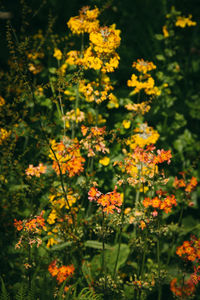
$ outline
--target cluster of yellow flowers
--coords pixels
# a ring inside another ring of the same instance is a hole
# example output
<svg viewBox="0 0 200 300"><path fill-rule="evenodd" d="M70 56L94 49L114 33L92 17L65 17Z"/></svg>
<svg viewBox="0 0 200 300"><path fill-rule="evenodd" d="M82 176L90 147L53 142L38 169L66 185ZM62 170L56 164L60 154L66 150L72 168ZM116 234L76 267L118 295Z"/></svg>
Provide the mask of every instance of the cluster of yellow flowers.
<svg viewBox="0 0 200 300"><path fill-rule="evenodd" d="M8 139L11 134L11 131L7 131L6 129L2 128L0 128L0 145L1 145Z"/></svg>
<svg viewBox="0 0 200 300"><path fill-rule="evenodd" d="M67 24L70 29L73 33L79 35L85 33L90 33L95 30L97 30L99 26L99 22L97 19L97 18L99 14L99 10L100 9L96 8L92 10L88 9L91 8L88 6L86 6L82 8L79 13L79 16L71 17Z"/></svg>
<svg viewBox="0 0 200 300"><path fill-rule="evenodd" d="M59 187L57 192L49 196L49 199L52 207L47 219L47 223L48 223L51 229L48 232L49 239L48 240L47 245L48 249L49 247L59 243L60 239L58 238L58 234L61 229L61 223L65 222L70 223L72 222L71 218L69 217L69 213L65 210L69 210L78 199L79 198L78 194L74 193L72 189L69 189L67 193L67 201L62 192L60 187ZM73 208L74 211L77 208ZM53 225L52 229L51 225Z"/></svg>
<svg viewBox="0 0 200 300"><path fill-rule="evenodd" d="M134 148L139 147L143 148L148 145L156 143L159 137L159 133L151 127L148 126L147 123L141 123L143 124L139 124L137 128L134 130L136 133L128 138L126 144L130 146L131 149L136 149Z"/></svg>
<svg viewBox="0 0 200 300"><path fill-rule="evenodd" d="M148 103L149 102L142 102L137 104L133 103L130 103L126 105L125 106L126 109L130 111L132 111L136 113L141 114L143 115L149 111L151 107L150 106Z"/></svg>
<svg viewBox="0 0 200 300"><path fill-rule="evenodd" d="M113 72L116 67L117 69L119 62L119 55L114 51L119 47L120 43L120 30L116 30L114 25L107 27L100 27L97 18L99 14L99 10L96 8L90 11L89 7L85 7L81 9L79 16L73 17L68 21L68 26L74 34L80 34L89 33L89 41L90 43L88 48L81 52L75 51L70 51L67 58L66 63L70 64L79 65L83 66L86 69L91 69L100 70L105 73L108 72Z"/></svg>
<svg viewBox="0 0 200 300"><path fill-rule="evenodd" d="M142 59L138 59L137 62L133 62L132 67L136 69L139 73L140 71L140 75L138 76L134 74L132 75L130 80L128 80L127 85L130 87L134 87L133 95L134 94L139 93L142 89L148 95L160 96L161 92L155 85L155 81L154 80L148 72L156 68L156 66L151 62L145 61Z"/></svg>
<svg viewBox="0 0 200 300"><path fill-rule="evenodd" d="M84 121L85 119L85 113L79 110L81 109L77 108L75 111L74 109L66 113L66 117L65 115L64 118L66 122L65 124L66 128L70 128L70 122L72 122L79 123Z"/></svg>
<svg viewBox="0 0 200 300"><path fill-rule="evenodd" d="M183 28L187 26L196 26L196 22L191 20L192 16L193 15L190 15L187 17L178 16L176 21L175 26Z"/></svg>
<svg viewBox="0 0 200 300"><path fill-rule="evenodd" d="M108 93L112 90L113 90L113 87L110 83L110 79L107 75L103 74L100 81L98 79L95 81L87 83L86 82L85 80L82 80L79 85L79 90L84 96L87 102L94 102L94 101L98 104L102 102L108 98L112 97L112 93Z"/></svg>

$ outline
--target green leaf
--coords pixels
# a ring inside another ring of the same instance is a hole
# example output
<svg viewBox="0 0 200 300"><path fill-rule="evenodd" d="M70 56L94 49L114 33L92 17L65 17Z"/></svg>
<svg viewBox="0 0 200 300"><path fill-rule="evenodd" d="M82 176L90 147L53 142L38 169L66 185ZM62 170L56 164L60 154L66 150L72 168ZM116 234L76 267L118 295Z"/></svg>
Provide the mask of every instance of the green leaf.
<svg viewBox="0 0 200 300"><path fill-rule="evenodd" d="M68 246L71 246L72 242L68 242L70 241L64 243L57 245L56 245L50 248L49 250L52 251L60 250Z"/></svg>
<svg viewBox="0 0 200 300"><path fill-rule="evenodd" d="M83 244L87 247L88 247L96 249L101 249L99 250L103 249L102 244L102 242L100 242L92 240L89 240L87 241ZM105 246L105 249L110 249L110 246L107 244L103 245Z"/></svg>
<svg viewBox="0 0 200 300"><path fill-rule="evenodd" d="M114 267L116 262L118 250L118 244L117 244L111 248L110 249L105 251L105 259L107 268L112 272L114 271ZM121 244L120 249L120 251L118 259L117 266L116 270L118 270L126 261L130 252L129 246L125 244Z"/></svg>
<svg viewBox="0 0 200 300"><path fill-rule="evenodd" d="M159 55L156 55L156 59L160 61L165 61L165 57L161 54L157 54Z"/></svg>

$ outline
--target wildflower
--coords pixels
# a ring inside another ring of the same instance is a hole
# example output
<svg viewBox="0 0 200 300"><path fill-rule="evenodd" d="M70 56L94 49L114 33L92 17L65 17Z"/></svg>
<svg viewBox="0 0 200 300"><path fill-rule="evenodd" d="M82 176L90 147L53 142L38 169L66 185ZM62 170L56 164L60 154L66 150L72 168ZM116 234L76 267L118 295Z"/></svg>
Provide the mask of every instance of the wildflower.
<svg viewBox="0 0 200 300"><path fill-rule="evenodd" d="M126 109L130 111L135 111L135 112L143 115L149 111L150 109L150 105L148 105L148 102L141 102L140 104L130 103L126 105L125 106Z"/></svg>
<svg viewBox="0 0 200 300"><path fill-rule="evenodd" d="M54 49L54 54L53 55L57 60L61 60L62 58L62 52L57 48Z"/></svg>
<svg viewBox="0 0 200 300"><path fill-rule="evenodd" d="M134 130L136 133L128 138L126 143L130 146L131 149L135 149L138 146L142 148L147 145L154 144L155 144L159 137L159 136L158 132L151 127L148 126L147 123L142 123L144 124L139 124L137 128Z"/></svg>
<svg viewBox="0 0 200 300"><path fill-rule="evenodd" d="M145 197L145 200L144 198L143 203L144 207L149 208L147 207L152 207L154 208L153 215L156 216L156 209L164 210L166 212L164 213L169 213L171 211L172 207L177 205L176 200L174 195L170 195L172 196L167 196L164 198L163 196L163 199L157 196L151 199L149 197Z"/></svg>
<svg viewBox="0 0 200 300"><path fill-rule="evenodd" d="M189 296L193 295L195 291L195 286L192 281L191 279L190 279L183 283L185 284L183 286L181 283L179 287L177 283L178 282L177 278L175 278L171 281L170 286L171 291L176 295L176 296L181 298L182 299Z"/></svg>
<svg viewBox="0 0 200 300"><path fill-rule="evenodd" d="M73 263L72 265L64 266L64 265L58 268L57 265L57 261L55 260L49 265L48 270L52 277L56 277L56 279L58 282L60 284L68 278L72 276L75 270Z"/></svg>
<svg viewBox="0 0 200 300"><path fill-rule="evenodd" d="M176 21L175 26L183 28L187 26L196 26L197 23L191 20L192 16L191 13L188 17L184 17L178 16Z"/></svg>
<svg viewBox="0 0 200 300"><path fill-rule="evenodd" d="M40 175L45 173L46 171L46 166L44 166L41 162L39 165L35 167L31 164L29 166L26 170L25 173L26 171L26 175L31 176L41 177L40 176Z"/></svg>
<svg viewBox="0 0 200 300"><path fill-rule="evenodd" d="M89 6L86 6L82 8L79 13L79 16L73 17L71 17L67 24L73 33L79 35L85 33L89 33L93 31L98 29L99 25L99 21L97 19L99 12L98 8L92 9L91 11Z"/></svg>
<svg viewBox="0 0 200 300"><path fill-rule="evenodd" d="M127 120L123 120L122 124L124 125L122 126L126 129L129 129L131 125L131 121Z"/></svg>
<svg viewBox="0 0 200 300"><path fill-rule="evenodd" d="M167 27L165 24L162 28L163 34L165 38L168 38L169 37L169 33L167 29Z"/></svg>
<svg viewBox="0 0 200 300"><path fill-rule="evenodd" d="M154 69L156 69L156 67L153 63L153 62L144 61L143 59L138 59L137 62L133 62L132 67L136 69L140 72L144 74L145 74L150 71Z"/></svg>
<svg viewBox="0 0 200 300"><path fill-rule="evenodd" d="M0 106L4 106L5 105L5 101L3 97L1 95L0 98Z"/></svg>
<svg viewBox="0 0 200 300"><path fill-rule="evenodd" d="M11 131L7 131L6 129L2 128L0 128L0 146L8 139L11 134Z"/></svg>
<svg viewBox="0 0 200 300"><path fill-rule="evenodd" d="M103 166L107 166L109 164L110 160L110 158L105 156L105 157L99 160L99 163L103 165Z"/></svg>
<svg viewBox="0 0 200 300"><path fill-rule="evenodd" d="M91 187L88 193L88 199L91 201L96 201L101 207L102 205L103 212L105 212L108 214L113 214L115 209L118 213L120 212L120 208L122 204L122 198L121 194L116 192L116 186L115 189L113 191L106 194L103 194L94 187Z"/></svg>
<svg viewBox="0 0 200 300"><path fill-rule="evenodd" d="M51 149L49 157L53 160L53 164L52 166L55 171L59 176L61 170L62 174L64 174L67 172L69 177L73 177L77 174L79 174L84 170L83 165L85 161L85 159L81 156L80 151L80 147L79 143L77 139L71 140L70 139L66 137L64 142L57 143L53 140L51 143L53 151Z"/></svg>

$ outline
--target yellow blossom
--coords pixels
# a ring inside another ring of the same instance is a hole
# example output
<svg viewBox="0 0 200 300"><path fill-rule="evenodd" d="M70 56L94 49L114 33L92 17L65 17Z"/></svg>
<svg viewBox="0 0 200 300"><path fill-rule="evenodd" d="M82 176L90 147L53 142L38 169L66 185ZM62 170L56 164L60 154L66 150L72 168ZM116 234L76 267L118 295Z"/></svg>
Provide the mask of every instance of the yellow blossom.
<svg viewBox="0 0 200 300"><path fill-rule="evenodd" d="M118 100L116 96L112 93L110 93L109 97L108 95L109 101L107 105L107 106L109 109L114 108L118 108L119 106Z"/></svg>
<svg viewBox="0 0 200 300"><path fill-rule="evenodd" d="M79 35L85 33L89 33L98 29L99 25L99 21L97 19L99 12L98 8L96 8L92 10L88 9L91 7L87 6L85 7L83 7L80 11L79 16L71 17L67 24L68 26L71 30L73 34L77 34Z"/></svg>
<svg viewBox="0 0 200 300"><path fill-rule="evenodd" d="M6 141L11 134L11 131L7 131L6 129L2 128L0 128L0 145L4 144L2 143Z"/></svg>
<svg viewBox="0 0 200 300"><path fill-rule="evenodd" d="M175 26L183 28L187 26L196 26L196 22L195 22L191 20L192 16L192 15L187 16L189 17L184 17L178 16L177 18L177 22L176 20Z"/></svg>
<svg viewBox="0 0 200 300"><path fill-rule="evenodd" d="M54 54L53 55L57 60L61 60L62 58L62 52L57 48L54 49Z"/></svg>
<svg viewBox="0 0 200 300"><path fill-rule="evenodd" d="M143 73L144 74L145 74L150 71L154 69L156 69L156 67L153 63L153 62L144 61L143 59L138 59L137 62L133 62L132 67L137 69L138 71Z"/></svg>
<svg viewBox="0 0 200 300"><path fill-rule="evenodd" d="M5 101L3 97L1 95L0 98L0 106L1 106L5 105Z"/></svg>
<svg viewBox="0 0 200 300"><path fill-rule="evenodd" d="M102 164L103 166L107 166L109 164L110 160L110 158L109 157L105 157L101 159L100 158L99 163Z"/></svg>
<svg viewBox="0 0 200 300"><path fill-rule="evenodd" d="M167 29L167 27L165 24L162 28L163 34L165 38L168 38L169 37L169 33Z"/></svg>
<svg viewBox="0 0 200 300"><path fill-rule="evenodd" d="M131 121L127 120L123 120L122 124L124 125L122 126L126 129L129 129L131 125Z"/></svg>

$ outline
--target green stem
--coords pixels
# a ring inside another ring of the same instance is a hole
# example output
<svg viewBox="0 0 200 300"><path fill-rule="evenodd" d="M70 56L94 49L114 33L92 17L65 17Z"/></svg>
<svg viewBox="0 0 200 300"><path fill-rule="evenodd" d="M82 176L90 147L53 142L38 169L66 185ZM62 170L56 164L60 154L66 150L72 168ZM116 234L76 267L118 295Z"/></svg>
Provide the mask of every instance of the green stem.
<svg viewBox="0 0 200 300"><path fill-rule="evenodd" d="M160 240L159 242L160 234L160 224L158 219L158 231L157 246L157 255L158 271L158 300L161 300L162 292L161 280L160 275Z"/></svg>
<svg viewBox="0 0 200 300"><path fill-rule="evenodd" d="M122 206L121 215L121 222L118 234L119 239L118 240L118 244L117 255L114 268L114 278L115 280L117 267L120 252L121 242L122 232L124 221L124 216L125 200L125 185L123 185L123 193L124 197Z"/></svg>
<svg viewBox="0 0 200 300"><path fill-rule="evenodd" d="M177 238L177 234L174 234L173 237L171 244L169 249L171 250L169 251L167 260L166 264L169 265L173 252L173 246ZM184 208L182 205L181 209L178 222L178 227L181 227L183 215Z"/></svg>
<svg viewBox="0 0 200 300"><path fill-rule="evenodd" d="M144 278L144 270L146 255L146 246L147 232L145 228L145 236L144 241L145 241L143 254L142 259L141 274L141 280L145 279Z"/></svg>
<svg viewBox="0 0 200 300"><path fill-rule="evenodd" d="M103 209L102 212L102 219L103 217L102 222L102 269L104 277L104 292L106 288L106 276L105 261L105 215Z"/></svg>

